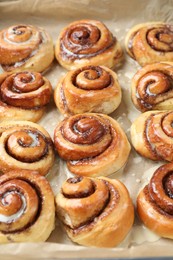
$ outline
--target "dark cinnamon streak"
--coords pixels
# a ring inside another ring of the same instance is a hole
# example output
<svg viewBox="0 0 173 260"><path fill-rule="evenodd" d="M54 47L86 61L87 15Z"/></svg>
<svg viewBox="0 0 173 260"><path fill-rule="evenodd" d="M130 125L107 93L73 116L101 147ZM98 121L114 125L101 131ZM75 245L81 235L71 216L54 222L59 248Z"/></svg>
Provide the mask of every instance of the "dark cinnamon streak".
<svg viewBox="0 0 173 260"><path fill-rule="evenodd" d="M169 198L173 199L173 173L172 171L170 172L163 178L163 183L162 181L164 189L166 194Z"/></svg>
<svg viewBox="0 0 173 260"><path fill-rule="evenodd" d="M147 93L147 88L148 88L150 84L155 83L157 82L151 80L147 85L143 86L145 91L145 95L142 99L141 97L138 90L138 86L137 84L136 91L136 96L137 102L139 106L142 111L152 110L152 108L158 104L163 102L166 100L173 98L173 78L170 76L164 73L162 73L164 78L164 76L168 78L170 88L162 93L158 94L151 94ZM155 73L159 72L156 70L152 70L154 71L149 71ZM161 100L157 100L161 98L159 97L163 97L162 98ZM140 78L139 81L137 82L140 82Z"/></svg>
<svg viewBox="0 0 173 260"><path fill-rule="evenodd" d="M0 64L3 70L9 72L7 71L12 71L10 70L17 68L15 67L20 67L24 65L22 64L24 64L38 52L39 46L39 45L43 43L44 39L43 41L43 37L41 33L40 34L40 39L39 43L38 48L33 50L28 57L27 57L20 61L10 64Z"/></svg>
<svg viewBox="0 0 173 260"><path fill-rule="evenodd" d="M116 38L112 36L112 42L108 45L102 49L97 51L98 52L93 53L83 54L78 53L74 53L71 51L67 49L66 48L63 43L63 38L60 39L60 54L63 60L70 60L74 61L76 59L82 59L86 58L88 59L96 56L107 51L107 50L112 48L116 42Z"/></svg>
<svg viewBox="0 0 173 260"><path fill-rule="evenodd" d="M108 186L109 192L109 196L108 200L105 201L105 204L101 212L98 212L98 214L90 219L86 222L81 225L81 226L74 229L72 229L68 226L65 226L66 229L70 229L68 230L74 234L72 235L76 235L82 232L87 232L93 229L93 228L97 223L97 222L101 221L107 217L109 216L109 215L118 204L120 197L119 193L118 192L114 186L110 183L104 180L102 181Z"/></svg>
<svg viewBox="0 0 173 260"><path fill-rule="evenodd" d="M152 144L149 139L148 132L148 128L151 126L149 126L152 120L152 116L153 118L156 114L154 114L154 113L150 115L145 122L145 126L144 130L145 128L143 135L145 142L146 145L148 149L153 155L155 158L156 156L156 160L164 160L164 158L157 154L157 153L156 149L152 147Z"/></svg>
<svg viewBox="0 0 173 260"><path fill-rule="evenodd" d="M37 130L38 134L37 133L37 137L39 133L40 134L44 140L46 144L47 144L43 153L40 157L38 157L33 160L28 160L27 158L23 157L23 159L19 158L21 159L18 158L17 154L15 155L10 153L9 149L8 148L7 141L5 144L5 148L8 154L13 157L17 160L19 159L20 160L18 161L30 163L36 162L41 160L48 155L49 150L49 146L52 146L53 148L53 143L51 139L46 137L42 133ZM21 145L23 148L28 147L29 147L29 145L25 145L19 138L18 142L20 146ZM28 133L28 132L27 128L26 130L22 129L24 132ZM32 130L30 130L28 131L32 133ZM39 145L38 145L35 147L39 147ZM16 130L14 133L17 132Z"/></svg>
<svg viewBox="0 0 173 260"><path fill-rule="evenodd" d="M95 78L93 79L88 77L88 72L85 72L85 71L89 70L93 70L97 72L98 76L96 79L100 78L101 77L103 72L103 68L102 68L98 66L87 66L83 68L76 71L76 73L74 73L72 79L71 78L72 83L75 87L79 88L81 88L77 85L76 80L77 75L84 71L85 75L86 79L95 80ZM109 73L110 80L108 84L104 86L104 81L102 86L101 84L99 88L91 89L92 92L93 91L98 91L109 87L113 87L112 86L114 82L113 78ZM88 93L90 90L89 88L87 89L86 90ZM84 90L86 89L82 88L82 90Z"/></svg>
<svg viewBox="0 0 173 260"><path fill-rule="evenodd" d="M111 147L111 145L113 141L113 137L112 139L105 148L105 150L98 154L96 156L84 158L85 159L76 160L72 160L68 161L68 164L73 165L83 165L87 164L91 162L96 158L103 153L104 153L104 152L110 145ZM110 131L112 134L111 128L110 126Z"/></svg>
<svg viewBox="0 0 173 260"><path fill-rule="evenodd" d="M75 115L74 114L70 109L68 105L68 104L64 91L64 84L63 81L60 87L60 103L62 104L63 108L65 111L67 113L71 115ZM91 91L99 91L106 88L112 87L114 83L114 80L112 76L110 74L110 81L109 85L102 87L101 85L100 88L96 89L88 90L90 89L85 90L86 92L87 93L89 93ZM79 73L83 71L83 69L79 69L76 73L75 72L71 80L73 85L77 88L79 88L79 87L76 83L76 78ZM93 69L98 68L94 66L87 66L89 67L85 67L85 70ZM101 68L98 67L100 70ZM82 89L83 91L84 91L84 89Z"/></svg>
<svg viewBox="0 0 173 260"><path fill-rule="evenodd" d="M83 177L81 176L77 176L72 178L67 179L67 182L70 183L74 184L77 183L81 182L83 179Z"/></svg>
<svg viewBox="0 0 173 260"><path fill-rule="evenodd" d="M62 82L60 89L60 101L63 106L63 108L65 111L67 113L71 115L74 115L70 109L69 109L67 101L65 96L63 84Z"/></svg>
<svg viewBox="0 0 173 260"><path fill-rule="evenodd" d="M153 50L158 51L164 53L168 52L172 52L173 50L173 48L170 49L172 50L163 50L162 48L162 50L151 44L148 38L148 34L151 33L149 32L155 29L154 27L150 29L147 31L146 38L146 40L149 45ZM170 30L171 27L165 26L166 27L161 27L156 29L160 29L160 33L156 34L155 37L156 38L159 40L159 35L162 33L171 33L173 36L173 31ZM169 46L171 46L172 42L171 44L165 43Z"/></svg>

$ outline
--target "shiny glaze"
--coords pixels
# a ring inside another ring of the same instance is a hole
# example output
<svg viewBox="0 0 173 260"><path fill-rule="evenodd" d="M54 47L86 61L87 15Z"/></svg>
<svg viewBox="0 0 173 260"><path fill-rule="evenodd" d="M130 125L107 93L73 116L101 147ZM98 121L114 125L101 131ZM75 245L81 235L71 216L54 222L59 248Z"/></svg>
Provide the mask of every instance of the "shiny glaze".
<svg viewBox="0 0 173 260"><path fill-rule="evenodd" d="M67 210L67 214L72 217L72 224L73 222L74 214L79 214L81 220L78 220L78 225L76 222L76 218L74 224L69 227L75 233L79 233L82 229L91 228L90 225L94 225L98 221L99 221L109 215L111 211L115 208L118 203L119 199L119 194L115 187L110 183L104 180L90 179L85 177L80 181L76 183L67 181L63 184L62 189L63 196L68 200L64 206L65 206L64 210ZM65 220L63 224L68 225ZM66 191L64 194L64 187ZM69 197L68 189L70 193ZM69 206L66 208L67 204ZM73 197L72 195L73 192Z"/></svg>
<svg viewBox="0 0 173 260"><path fill-rule="evenodd" d="M100 28L103 27L105 35L104 35L106 40L105 42L100 44L100 40L102 32L97 26L96 24L92 23L93 22L89 20L84 21L86 22L82 22L71 25L67 27L60 40L60 46L61 52L60 54L64 60L67 59L73 60L77 59L90 58L109 50L114 46L116 42L116 38L112 36L112 35L109 31L105 26L105 25L100 23Z"/></svg>
<svg viewBox="0 0 173 260"><path fill-rule="evenodd" d="M6 144L6 148L9 155L18 160L24 162L32 163L33 162L38 161L44 157L48 152L48 144L46 138L40 132L26 129L23 129L19 131L14 131L8 138Z"/></svg>
<svg viewBox="0 0 173 260"><path fill-rule="evenodd" d="M71 229L72 233L76 235L80 233L81 232L85 232L91 230L97 223L98 222L109 216L109 215L118 204L119 198L120 200L119 194L115 187L110 183L106 181L103 181L105 186L106 186L109 191L109 197L107 200L103 197L102 196L102 200L105 200L105 203L101 211L97 212L96 212L95 216L92 216L92 218L88 219L86 223L83 224L76 228Z"/></svg>
<svg viewBox="0 0 173 260"><path fill-rule="evenodd" d="M152 22L150 23L145 23L137 25L133 28L131 30L129 34L128 33L127 44L127 50L130 56L134 59L142 66L156 62L161 62L170 61L170 63L173 59L173 26L165 23L157 22Z"/></svg>
<svg viewBox="0 0 173 260"><path fill-rule="evenodd" d="M111 134L109 122L105 120L100 116L96 116L92 115L88 116L84 114L82 115L76 115L64 120L62 126L58 126L55 130L55 145L61 157L65 159L72 160L79 160L87 158L96 156L103 152L110 144L112 140L112 136ZM81 145L83 145L83 149L79 149ZM74 154L71 150L75 149ZM68 143L66 146L66 141Z"/></svg>
<svg viewBox="0 0 173 260"><path fill-rule="evenodd" d="M23 62L27 61L26 60L34 55L36 50L38 49L43 40L42 34L40 30L33 26L23 25L20 25L16 26L12 26L8 28L1 31L0 36L0 55L1 53L0 64L5 65L5 69L9 70L8 69L8 65L10 67L21 66ZM17 63L21 63L18 66ZM5 57L2 56L5 55Z"/></svg>
<svg viewBox="0 0 173 260"><path fill-rule="evenodd" d="M169 214L173 215L173 167L170 165L166 166L163 166L158 169L154 174L150 181L149 185L149 189L150 195L154 201L157 205L159 207L164 211Z"/></svg>
<svg viewBox="0 0 173 260"><path fill-rule="evenodd" d="M166 26L166 25L161 27L155 28L151 28L153 29L148 30L147 35L147 40L149 44L154 50L159 51L165 52L169 52L173 51L173 26Z"/></svg>
<svg viewBox="0 0 173 260"><path fill-rule="evenodd" d="M171 112L161 112L159 113L154 113L149 116L146 120L145 123L145 127L143 135L144 140L146 145L148 149L151 153L153 157L154 160L162 160L173 161L173 144L171 143L173 135L173 130L172 126L173 118L173 113Z"/></svg>
<svg viewBox="0 0 173 260"><path fill-rule="evenodd" d="M45 80L40 73L34 72L19 72L21 73L17 73L7 76L2 83L0 87L0 94L2 102L3 102L11 106L27 109L36 109L40 107L42 107L49 103L51 94L51 86L49 82L50 81Z"/></svg>
<svg viewBox="0 0 173 260"><path fill-rule="evenodd" d="M32 182L23 176L21 177L8 177L3 178L3 182L1 184L0 207L0 231L5 234L10 233L20 232L31 226L37 219L40 213L42 200L40 196L40 192L34 182Z"/></svg>
<svg viewBox="0 0 173 260"><path fill-rule="evenodd" d="M145 111L150 110L155 106L160 103L170 99L173 98L173 80L172 76L170 76L163 72L157 71L152 71L147 73L142 77L141 77L137 84L136 89L136 97L138 105L141 111Z"/></svg>
<svg viewBox="0 0 173 260"><path fill-rule="evenodd" d="M113 82L113 80L110 74L101 67L97 66L86 66L81 69L77 70L76 70L72 78L72 81L75 86L81 89L88 90L97 90L106 88L112 86Z"/></svg>
<svg viewBox="0 0 173 260"><path fill-rule="evenodd" d="M169 164L159 167L153 175L149 183L144 189L145 199L151 203L151 207L153 207L160 214L164 215L169 218L173 218L173 170L173 166L172 164Z"/></svg>
<svg viewBox="0 0 173 260"><path fill-rule="evenodd" d="M101 107L108 103L112 110L113 110L119 105L121 97L121 90L116 79L116 73L114 76L112 70L111 72L106 68L99 66L85 66L66 74L65 78L61 81L57 87L59 90L55 92L55 101L57 105L61 112L66 114L71 115L79 113L78 111L84 112L91 111L95 112Z"/></svg>

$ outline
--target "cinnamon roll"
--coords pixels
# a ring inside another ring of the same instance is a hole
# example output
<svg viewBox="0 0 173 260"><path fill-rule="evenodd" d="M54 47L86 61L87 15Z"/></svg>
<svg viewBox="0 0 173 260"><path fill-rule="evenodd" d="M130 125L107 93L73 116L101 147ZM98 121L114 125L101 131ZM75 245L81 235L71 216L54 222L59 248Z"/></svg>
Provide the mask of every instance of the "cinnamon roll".
<svg viewBox="0 0 173 260"><path fill-rule="evenodd" d="M3 70L6 71L14 72L26 70L30 70L34 71L41 72L48 68L52 62L54 58L53 42L51 38L47 32L42 28L37 27L30 25L21 24L19 25L14 25L0 31L0 63Z"/></svg>
<svg viewBox="0 0 173 260"><path fill-rule="evenodd" d="M87 66L68 72L66 75L58 84L55 90L54 96L55 102L58 108L63 115L69 116L75 114L83 113L88 112L96 112L101 113L108 114L114 111L119 105L121 101L121 89L119 85L116 73L105 67L101 66Z"/></svg>
<svg viewBox="0 0 173 260"><path fill-rule="evenodd" d="M53 144L51 139L49 135L46 130L42 127L34 123L27 121L7 121L1 123L0 126L0 171L3 173L7 173L8 171L15 170L25 169L38 171L41 175L46 175L52 166L54 161L54 157Z"/></svg>
<svg viewBox="0 0 173 260"><path fill-rule="evenodd" d="M12 171L5 174L0 177L0 243L23 242L41 242L47 239L54 228L55 217L55 213L54 196L50 186L47 180L36 172L35 171L21 170Z"/></svg>
<svg viewBox="0 0 173 260"><path fill-rule="evenodd" d="M171 163L162 166L158 168L151 179L149 184L145 186L143 190L139 194L137 198L137 209L139 216L145 225L154 232L163 237L173 239L173 164Z"/></svg>
<svg viewBox="0 0 173 260"><path fill-rule="evenodd" d="M69 70L75 69L84 66L92 65L93 66L103 65L112 68L121 61L123 54L122 49L116 38L112 34L109 30L104 24L99 21L91 20L79 20L81 21L76 21L70 24L62 30L58 38L55 48L55 54L56 58L60 64L65 68Z"/></svg>
<svg viewBox="0 0 173 260"><path fill-rule="evenodd" d="M58 216L63 223L68 235L72 241L85 246L106 247L112 247L117 245L125 238L132 226L134 219L134 211L132 202L126 187L119 181L115 179L110 179L103 177L94 179L85 177L77 177L68 179L63 185L61 191L56 197L56 211Z"/></svg>
<svg viewBox="0 0 173 260"><path fill-rule="evenodd" d="M50 82L38 72L33 72L26 71L22 72L18 72L13 74L9 74L5 73L0 75L0 121L5 120L13 119L14 120L26 120L36 122L41 118L45 110L45 106L49 103L52 89Z"/></svg>
<svg viewBox="0 0 173 260"><path fill-rule="evenodd" d="M169 62L173 61L173 25L161 22L153 22L149 23L145 23L134 26L127 34L125 42L127 53L134 59L142 66L156 62L166 61Z"/></svg>
<svg viewBox="0 0 173 260"><path fill-rule="evenodd" d="M173 63L153 63L155 64L146 65L136 73L132 80L131 89L132 100L137 109L143 112L149 110L173 110Z"/></svg>
<svg viewBox="0 0 173 260"><path fill-rule="evenodd" d="M55 130L54 135L54 141L55 147L58 153L61 158L67 161L67 166L70 171L74 174L92 177L99 176L107 176L117 171L124 166L128 158L130 151L130 145L126 136L124 132L121 128L119 124L112 118L103 114L87 113L72 116L64 120L58 124Z"/></svg>
<svg viewBox="0 0 173 260"><path fill-rule="evenodd" d="M138 153L147 158L158 161L160 160L173 161L173 129L172 125L173 119L173 112L168 112L152 111L148 111L139 116L134 122L131 127L131 140L134 147Z"/></svg>

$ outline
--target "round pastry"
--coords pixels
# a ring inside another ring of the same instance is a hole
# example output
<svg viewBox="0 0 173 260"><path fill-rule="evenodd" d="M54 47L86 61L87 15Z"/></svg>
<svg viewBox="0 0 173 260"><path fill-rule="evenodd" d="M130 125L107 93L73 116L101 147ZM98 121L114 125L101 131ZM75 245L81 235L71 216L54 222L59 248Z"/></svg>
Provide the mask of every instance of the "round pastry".
<svg viewBox="0 0 173 260"><path fill-rule="evenodd" d="M56 211L58 216L63 223L68 235L72 241L85 246L106 247L112 247L118 245L126 236L132 227L134 219L134 210L132 202L128 192L125 186L120 181L113 179L112 180L104 177L92 179L90 178L77 176L69 179L63 184L61 191L56 197Z"/></svg>
<svg viewBox="0 0 173 260"><path fill-rule="evenodd" d="M127 52L130 56L134 59L142 66L153 63L157 62L166 61L170 62L173 61L173 25L168 24L161 22L149 22L151 23L147 23L139 24L133 27L128 33L125 40L125 44Z"/></svg>
<svg viewBox="0 0 173 260"><path fill-rule="evenodd" d="M34 123L27 121L7 121L0 124L0 170L2 173L6 173L12 170L18 170L23 169L34 170L38 171L42 175L46 175L53 164L54 160L54 153L52 140L46 130L42 127Z"/></svg>
<svg viewBox="0 0 173 260"><path fill-rule="evenodd" d="M38 72L32 72L26 71L24 72L19 72L11 74L4 73L0 75L0 121L9 120L9 119L16 120L26 120L36 122L41 118L45 110L45 106L49 103L52 89L50 82Z"/></svg>
<svg viewBox="0 0 173 260"><path fill-rule="evenodd" d="M147 65L140 69L135 75L132 80L131 89L132 100L137 109L143 112L149 110L173 110L173 63L152 63L154 64Z"/></svg>
<svg viewBox="0 0 173 260"><path fill-rule="evenodd" d="M150 181L150 183L144 187L144 188L139 194L137 198L137 209L139 216L145 225L154 232L163 237L173 239L173 163L164 165L157 169Z"/></svg>
<svg viewBox="0 0 173 260"><path fill-rule="evenodd" d="M25 242L42 242L47 239L54 228L55 217L55 213L54 196L50 186L47 180L35 171L22 170L16 171L12 171L5 174L0 177L0 243Z"/></svg>
<svg viewBox="0 0 173 260"><path fill-rule="evenodd" d="M99 113L108 114L114 111L119 105L121 101L121 89L119 85L116 73L109 69L105 67L101 66L87 66L68 72L66 75L58 84L55 90L54 96L55 102L58 108L62 114L68 116L81 113L90 112L95 112Z"/></svg>
<svg viewBox="0 0 173 260"><path fill-rule="evenodd" d="M55 130L54 135L54 141L55 147L58 153L61 158L67 161L67 166L70 171L74 174L85 176L93 177L98 176L107 176L117 171L124 166L128 158L130 151L130 145L126 136L124 132L121 128L119 124L112 118L103 114L87 113L72 116L64 120L58 124Z"/></svg>
<svg viewBox="0 0 173 260"><path fill-rule="evenodd" d="M42 28L37 27L30 25L21 24L19 25L14 25L0 31L0 64L3 70L6 71L14 72L26 70L30 70L34 71L41 72L47 69L53 61L54 57L53 43L51 38L46 31Z"/></svg>
<svg viewBox="0 0 173 260"><path fill-rule="evenodd" d="M173 112L167 112L153 111L149 111L140 115L134 122L131 127L131 140L134 147L138 153L147 158L158 161L160 160L173 161L173 129L172 125L173 119Z"/></svg>
<svg viewBox="0 0 173 260"><path fill-rule="evenodd" d="M81 21L76 21L70 24L62 30L58 38L55 48L55 55L60 65L69 70L79 68L82 66L86 66L90 65L95 66L103 65L112 68L122 60L123 53L120 45L117 40L103 23L99 21L91 20L79 20Z"/></svg>

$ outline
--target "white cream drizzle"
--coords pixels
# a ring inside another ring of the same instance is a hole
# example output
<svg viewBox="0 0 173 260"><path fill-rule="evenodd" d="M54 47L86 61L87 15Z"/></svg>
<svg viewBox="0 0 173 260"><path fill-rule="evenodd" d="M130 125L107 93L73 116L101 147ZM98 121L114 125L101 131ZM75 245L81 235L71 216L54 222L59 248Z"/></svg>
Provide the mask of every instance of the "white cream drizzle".
<svg viewBox="0 0 173 260"><path fill-rule="evenodd" d="M20 67L26 62L25 58L24 60L17 62L15 62L12 66L15 68ZM28 57L27 60L28 60L35 55L36 55L36 54L38 51L38 49L34 50L31 52L29 59ZM10 65L9 64L9 66L10 66Z"/></svg>
<svg viewBox="0 0 173 260"><path fill-rule="evenodd" d="M31 145L30 146L30 147L34 147L39 146L39 142L37 136L38 135L36 135L31 132L27 132L30 137L31 137L33 141Z"/></svg>
<svg viewBox="0 0 173 260"><path fill-rule="evenodd" d="M13 41L15 42L9 40L6 36L7 32L4 32L4 41L5 41L11 44L16 45L20 45L21 46L29 43L34 40L35 37L36 39L39 38L39 33L41 32L37 32L35 36L31 35L31 37L27 40L23 42L17 42Z"/></svg>
<svg viewBox="0 0 173 260"><path fill-rule="evenodd" d="M7 216L3 214L0 214L0 222L6 223L10 223L14 221L22 216L26 208L26 200L24 195L20 193L15 191L14 193L19 195L20 196L22 201L22 205L18 212L10 216ZM3 199L4 201L4 198L10 194L10 192L7 192L4 197Z"/></svg>
<svg viewBox="0 0 173 260"><path fill-rule="evenodd" d="M132 243L141 244L145 242L145 241L154 242L160 239L160 236L157 235L143 225L139 226L140 225L137 225L133 227L133 230L131 234L131 241Z"/></svg>

